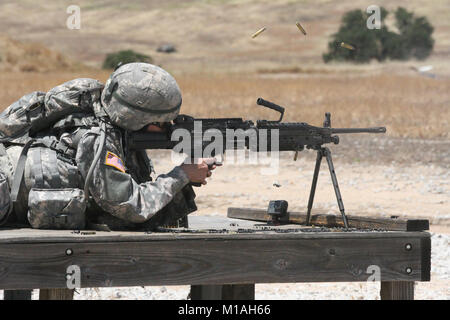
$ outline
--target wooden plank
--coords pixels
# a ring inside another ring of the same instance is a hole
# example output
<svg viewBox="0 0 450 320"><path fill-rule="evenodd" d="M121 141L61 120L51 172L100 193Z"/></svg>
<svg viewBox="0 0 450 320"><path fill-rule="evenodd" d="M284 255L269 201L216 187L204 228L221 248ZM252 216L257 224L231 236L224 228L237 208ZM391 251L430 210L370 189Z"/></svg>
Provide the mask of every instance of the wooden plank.
<svg viewBox="0 0 450 320"><path fill-rule="evenodd" d="M240 226L229 228L229 232L221 233L209 232L189 233L152 233L148 234L143 232L97 232L93 235L82 235L74 234L69 230L49 230L23 229L7 231L0 231L0 244L24 244L47 243L97 243L108 242L113 243L134 242L196 240L233 239L246 239L250 240L261 239L313 239L332 238L334 239L345 238L351 233L355 238L360 234L364 237L382 238L414 237L422 232L407 234L404 232L381 232L383 233L358 231L346 232L300 232L304 226L294 225L286 225L277 227L277 229L288 229L292 230L299 229L295 232L284 233L273 231L254 230L254 233L240 232Z"/></svg>
<svg viewBox="0 0 450 320"><path fill-rule="evenodd" d="M191 291L190 295L192 300L255 300L255 284L232 284L230 285L195 285L191 286Z"/></svg>
<svg viewBox="0 0 450 320"><path fill-rule="evenodd" d="M381 291L380 289L381 300L414 300L414 281L382 281L381 284Z"/></svg>
<svg viewBox="0 0 450 320"><path fill-rule="evenodd" d="M57 288L66 288L66 270L69 265L78 265L81 270L81 287L105 287L163 285L198 285L309 282L366 281L370 275L365 272L370 265L377 265L381 271L381 280L422 281L430 267L421 265L426 259L422 255L430 255L429 248L421 248L430 235L424 232L398 233L381 232L375 233L347 233L335 234L305 235L281 234L272 239L261 236L241 239L232 236L221 238L181 238L174 241L121 242L119 246L115 242L68 243L0 244L0 289ZM69 248L71 255L67 254Z"/></svg>
<svg viewBox="0 0 450 320"><path fill-rule="evenodd" d="M254 239L259 237L270 239L274 239L279 237L276 232L268 232L253 234L236 234L242 229L252 229L257 230L261 223L245 220L233 219L225 217L198 216L190 217L190 226L194 229L210 229L221 230L226 229L229 233L211 233L213 234L201 233L197 234L193 233L173 234L175 233L162 233L154 232L149 234L144 232L104 232L100 231L85 233L76 233L71 230L43 230L27 228L17 229L4 229L0 228L0 243L43 243L80 242L115 242L117 243L124 242L156 241L163 240L198 239L202 238L207 239L235 237L244 239ZM306 227L298 224L277 226L278 229L284 228L293 229L301 229ZM324 235L319 233L315 233L311 234L303 235L307 238L314 237L321 237ZM397 237L399 233L388 233L386 237L392 236ZM302 237L302 235L293 233L293 238ZM330 233L324 234L327 238ZM337 238L340 233L336 233Z"/></svg>
<svg viewBox="0 0 450 320"><path fill-rule="evenodd" d="M40 289L39 294L39 300L73 300L74 290L72 289L58 288L56 289Z"/></svg>
<svg viewBox="0 0 450 320"><path fill-rule="evenodd" d="M31 300L32 296L32 290L4 290L4 300Z"/></svg>
<svg viewBox="0 0 450 320"><path fill-rule="evenodd" d="M429 221L425 219L414 219L388 218L353 216L347 215L348 222L350 228L365 229L381 229L393 231L422 231L429 230ZM250 208L239 208L229 207L227 215L229 218L250 220L257 221L270 221L271 217L267 214L266 210ZM326 214L316 214L311 216L311 225L330 227L344 227L343 221L341 216ZM297 212L289 212L289 222L292 223L306 225L306 214Z"/></svg>

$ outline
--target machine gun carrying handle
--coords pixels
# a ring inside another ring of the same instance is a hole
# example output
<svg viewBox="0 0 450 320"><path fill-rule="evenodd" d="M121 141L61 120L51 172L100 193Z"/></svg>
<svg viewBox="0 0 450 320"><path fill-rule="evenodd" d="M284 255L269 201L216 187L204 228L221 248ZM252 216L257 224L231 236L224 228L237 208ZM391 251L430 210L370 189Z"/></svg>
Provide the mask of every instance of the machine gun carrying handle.
<svg viewBox="0 0 450 320"><path fill-rule="evenodd" d="M274 110L280 113L280 119L276 122L281 122L285 111L284 107L278 105L272 102L265 100L262 98L258 98L256 103L259 105L261 105L273 110Z"/></svg>

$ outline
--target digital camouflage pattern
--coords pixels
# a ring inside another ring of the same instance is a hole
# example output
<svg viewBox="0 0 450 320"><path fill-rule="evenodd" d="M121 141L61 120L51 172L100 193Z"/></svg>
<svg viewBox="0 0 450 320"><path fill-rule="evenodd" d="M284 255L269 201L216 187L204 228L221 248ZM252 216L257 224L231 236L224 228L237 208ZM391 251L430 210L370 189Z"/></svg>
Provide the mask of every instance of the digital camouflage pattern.
<svg viewBox="0 0 450 320"><path fill-rule="evenodd" d="M184 171L178 166L167 174L162 174L154 181L138 182L143 178L138 176L136 163L130 162L133 157L126 156L122 147L122 142L121 130L107 124L106 140L100 159L94 169L92 182L89 189L92 196L99 207L119 219L133 223L143 223L147 221L174 199L175 195L181 191L190 181ZM94 150L98 149L99 139L99 131L94 128L84 134L79 144L76 159L80 173L84 179L94 158ZM105 163L106 156L109 151L123 160L127 172L123 172ZM133 155L142 159L142 155Z"/></svg>
<svg viewBox="0 0 450 320"><path fill-rule="evenodd" d="M105 88L102 93L101 100L105 111L113 123L121 128L133 131L138 130L152 122L162 122L171 121L178 115L182 101L180 89L174 78L167 72L161 68L147 63L129 63L118 68L110 77L105 84Z"/></svg>
<svg viewBox="0 0 450 320"><path fill-rule="evenodd" d="M148 221L159 211L158 220L162 222L168 221L161 215L169 210L172 216L181 214L185 215L195 210L195 204L187 206L184 201L193 201L195 194L191 193L191 198L185 200L182 189L187 187L189 180L184 172L180 167L176 167L166 175L160 175L155 181L151 181L152 165L144 150L130 152L125 155L122 145L122 130L108 125L105 145L101 157L94 170L90 192L93 198L88 211L90 219L95 222L109 225L113 229L138 229L143 227L142 223ZM44 190L65 189L72 188L82 189L87 174L99 142L99 127L86 128L82 127L71 130L62 134L58 140L76 148L76 165L65 159L57 156L57 152L45 147L34 147L30 148L25 167L24 181L19 192L18 202L14 209L17 222L25 223L30 220L29 209L31 190L35 188ZM104 163L107 151L113 152L123 160L126 169L125 173ZM22 147L13 146L6 149L11 163L16 163ZM37 210L46 206L35 207L33 216L37 216ZM75 141L76 136L81 135L80 141ZM13 171L9 177L12 179Z"/></svg>
<svg viewBox="0 0 450 320"><path fill-rule="evenodd" d="M21 223L27 223L28 201L28 197L29 193L32 188L48 189L73 188L82 188L83 184L83 180L78 171L76 163L71 159L62 156L59 152L44 146L35 145L31 147L27 155L23 180L19 192L17 201L14 206L14 213L15 221ZM15 169L22 147L13 145L6 148L6 155L0 157L0 164L1 168L8 177L9 185L12 185ZM73 142L74 138L83 132L87 132L87 128L75 128L62 134L59 138L47 132L43 132L40 134L43 139L47 139L51 141L56 141L67 147L77 147Z"/></svg>
<svg viewBox="0 0 450 320"><path fill-rule="evenodd" d="M77 112L92 112L92 103L99 101L101 93L104 87L102 83L97 80L88 78L80 78L68 81L52 89L46 93L44 101L46 114L61 114L65 113L65 115Z"/></svg>
<svg viewBox="0 0 450 320"><path fill-rule="evenodd" d="M29 194L28 207L29 205L28 220L33 228L46 229L84 229L86 222L85 214L86 208L86 204L83 191L79 189L36 189L32 188Z"/></svg>
<svg viewBox="0 0 450 320"><path fill-rule="evenodd" d="M7 177L4 173L0 171L0 221L3 221L3 219L6 219L10 209L11 203L11 201L9 191L9 185Z"/></svg>
<svg viewBox="0 0 450 320"><path fill-rule="evenodd" d="M93 113L94 109L94 104L100 104L100 95L104 85L97 80L86 78L82 78L69 81L52 89L46 93L37 91L24 96L4 110L0 116L0 141L11 141L25 143L28 139L28 135L29 131L36 132L49 127L56 121L68 115L81 112L86 113Z"/></svg>
<svg viewBox="0 0 450 320"><path fill-rule="evenodd" d="M31 122L42 120L43 115L42 111L45 94L44 92L37 91L27 94L12 104L3 111L0 116L0 140L2 140L19 137L25 134L31 127Z"/></svg>
<svg viewBox="0 0 450 320"><path fill-rule="evenodd" d="M94 169L93 178L89 187L92 197L87 204L87 216L91 222L108 224L115 229L136 228L163 223L196 210L194 201L195 195L183 170L178 167L152 181L153 165L144 150L134 151L124 150L125 129L141 127L151 122L172 120L178 113L181 102L181 94L175 80L161 68L146 64L128 64L118 69L108 81L119 80L113 91L109 106L104 106L100 99L102 84L96 80L84 78L72 80L54 88L45 94L37 92L23 97L7 109L2 115L7 118L16 114L23 118L23 110L31 110L29 106L34 105L37 111L44 108L52 123L41 129L34 135L38 142L31 146L27 155L23 179L13 213L14 221L21 223L30 222L35 228L72 228L75 224L82 225L77 215L84 207L68 200L71 195L80 198L86 176L99 143L100 119L108 116L115 117L114 125L107 123L106 141L102 149L102 155ZM0 155L0 166L10 187L22 147L5 143L5 147ZM118 156L126 172L104 163L108 151ZM65 216L67 210L68 215L74 214L73 221L58 219L59 215ZM27 142L29 126L25 134L14 141ZM141 107L146 111L130 109L129 101ZM14 126L4 126L6 134L12 134ZM70 205L65 212L63 203ZM43 125L49 119L41 119ZM119 104L118 99L127 106ZM36 121L33 126L39 127ZM56 194L54 190L62 191Z"/></svg>

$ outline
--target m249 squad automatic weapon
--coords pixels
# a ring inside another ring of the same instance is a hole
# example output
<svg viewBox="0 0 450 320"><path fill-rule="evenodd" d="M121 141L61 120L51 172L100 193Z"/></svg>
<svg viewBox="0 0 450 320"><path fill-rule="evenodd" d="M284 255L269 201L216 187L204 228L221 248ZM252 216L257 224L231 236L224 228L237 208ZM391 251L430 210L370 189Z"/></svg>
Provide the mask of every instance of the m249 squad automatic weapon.
<svg viewBox="0 0 450 320"><path fill-rule="evenodd" d="M141 131L129 133L125 140L125 149L133 150L140 149L173 149L179 152L175 147L184 139L190 139L187 144L191 150L181 150L193 157L203 157L205 150L210 150L209 156L224 152L228 149L238 149L245 148L255 151L294 151L296 161L298 152L307 149L317 150L316 163L308 202L307 225L310 225L310 216L322 158L326 158L339 208L346 228L348 228L348 223L334 168L330 150L322 145L330 143L339 144L339 137L335 134L362 133L386 133L386 127L358 128L331 128L331 113L325 113L325 120L322 127L313 126L303 122L282 122L285 108L259 97L257 104L279 112L281 117L277 121L264 120L257 120L256 124L252 121L239 118L195 118L185 115L180 115L170 124L166 128L165 132L149 132ZM222 139L221 143L222 149L218 152L210 147L211 141L218 142L217 139ZM230 130L234 132L241 130L245 135L229 135ZM261 144L261 132L265 132L264 145ZM177 129L182 129L185 135L177 135ZM275 144L272 135L279 136ZM216 134L207 134L212 132Z"/></svg>

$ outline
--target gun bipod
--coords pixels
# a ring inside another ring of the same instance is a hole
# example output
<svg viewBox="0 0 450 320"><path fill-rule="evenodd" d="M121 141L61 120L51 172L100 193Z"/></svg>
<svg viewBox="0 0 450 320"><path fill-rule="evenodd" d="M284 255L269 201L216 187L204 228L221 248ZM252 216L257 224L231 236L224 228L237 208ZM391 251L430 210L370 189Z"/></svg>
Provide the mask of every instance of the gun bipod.
<svg viewBox="0 0 450 320"><path fill-rule="evenodd" d="M310 219L313 202L317 183L318 175L319 174L322 157L326 157L332 181L338 204L338 206L342 216L345 228L348 228L348 223L345 211L336 176L334 166L332 161L331 152L328 148L321 147L317 149L317 155L314 173L312 182L308 204L308 208L306 220L306 225L310 225Z"/></svg>

